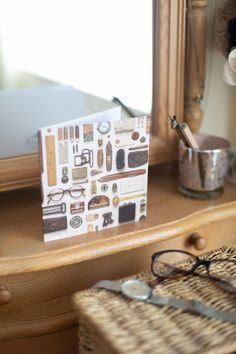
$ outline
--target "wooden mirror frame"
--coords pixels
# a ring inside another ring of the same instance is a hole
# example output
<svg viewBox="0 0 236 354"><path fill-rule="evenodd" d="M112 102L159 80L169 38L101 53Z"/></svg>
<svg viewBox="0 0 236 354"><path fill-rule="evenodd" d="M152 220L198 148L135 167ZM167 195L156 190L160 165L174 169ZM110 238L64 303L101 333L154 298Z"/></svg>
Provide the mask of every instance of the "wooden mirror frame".
<svg viewBox="0 0 236 354"><path fill-rule="evenodd" d="M186 7L189 3L188 0L153 0L153 90L152 111L151 115L152 119L152 133L150 149L150 157L149 161L151 165L170 161L176 158L177 151L176 146L176 133L170 129L170 125L168 119L168 115L176 115L179 121L184 121L184 100L187 105L185 104L186 111L190 112L187 116L187 121L192 127L192 117L191 113L193 108L195 113L193 120L197 117L199 123L201 119L201 108L199 104L196 100L196 93L200 88L196 88L196 71L194 62L187 65L191 65L186 86L184 85L186 81L185 76L185 58L188 57L192 50L192 42L187 40L187 53L186 50ZM39 186L40 180L38 153L32 154L0 159L0 191L30 187ZM203 12L207 4L207 0L190 0L193 11L191 15L198 20L194 22L197 29L197 35L204 32L205 29ZM200 46L200 52L201 58L204 58L204 46ZM200 63L203 68L205 66L204 59ZM195 128L199 125L194 124ZM204 38L203 34L200 38Z"/></svg>
<svg viewBox="0 0 236 354"><path fill-rule="evenodd" d="M152 123L152 136L150 150L150 163L155 164L173 160L176 156L176 138L175 133L170 128L168 115L176 115L181 122L183 119L184 93L184 74L185 52L185 44L186 0L153 0L153 78Z"/></svg>

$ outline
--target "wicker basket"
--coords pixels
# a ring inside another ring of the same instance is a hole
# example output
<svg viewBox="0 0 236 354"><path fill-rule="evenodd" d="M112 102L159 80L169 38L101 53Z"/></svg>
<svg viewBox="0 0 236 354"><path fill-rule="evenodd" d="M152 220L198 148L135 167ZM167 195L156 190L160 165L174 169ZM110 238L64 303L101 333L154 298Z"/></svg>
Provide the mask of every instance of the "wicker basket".
<svg viewBox="0 0 236 354"><path fill-rule="evenodd" d="M149 354L206 353L219 354L236 352L236 325L171 308L167 306L160 307L135 300L131 300L119 294L105 290L92 288L75 294L74 301L79 320L79 354L87 353L106 354L120 353L127 354ZM164 295L171 295L175 297L200 300L209 305L222 310L235 311L235 297L226 293L212 284L206 279L194 276L189 276L176 280L169 280L159 285L155 288L154 292ZM236 248L228 246L206 254L206 258L227 258L236 259ZM141 273L130 278L148 281L153 279L150 273Z"/></svg>

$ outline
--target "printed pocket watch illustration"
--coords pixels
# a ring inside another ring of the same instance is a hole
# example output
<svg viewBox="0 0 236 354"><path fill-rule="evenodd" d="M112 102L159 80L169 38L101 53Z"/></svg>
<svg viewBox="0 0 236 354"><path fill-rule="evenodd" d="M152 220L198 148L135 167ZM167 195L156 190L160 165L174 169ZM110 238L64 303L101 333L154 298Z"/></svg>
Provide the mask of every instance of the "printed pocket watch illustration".
<svg viewBox="0 0 236 354"><path fill-rule="evenodd" d="M106 133L110 132L111 127L111 123L108 121L104 121L99 123L98 122L98 126L97 131L98 129L99 133L104 134L108 134Z"/></svg>

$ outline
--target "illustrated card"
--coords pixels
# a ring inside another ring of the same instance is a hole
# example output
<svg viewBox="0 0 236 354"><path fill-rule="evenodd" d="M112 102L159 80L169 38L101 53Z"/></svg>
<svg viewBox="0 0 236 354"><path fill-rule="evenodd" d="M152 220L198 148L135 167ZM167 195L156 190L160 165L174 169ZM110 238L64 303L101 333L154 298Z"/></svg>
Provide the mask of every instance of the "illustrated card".
<svg viewBox="0 0 236 354"><path fill-rule="evenodd" d="M41 168L42 210L44 234L44 241L55 240L78 235L120 225L127 222L139 221L146 217L149 140L150 121L149 117L139 117L127 119L121 119L120 106L109 110L60 124L39 129L39 144Z"/></svg>

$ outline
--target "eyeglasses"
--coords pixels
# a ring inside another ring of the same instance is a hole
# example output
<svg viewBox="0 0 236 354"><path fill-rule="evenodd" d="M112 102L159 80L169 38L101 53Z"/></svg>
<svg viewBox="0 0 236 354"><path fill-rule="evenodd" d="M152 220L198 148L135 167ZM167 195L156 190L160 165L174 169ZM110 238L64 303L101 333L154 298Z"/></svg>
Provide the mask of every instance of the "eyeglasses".
<svg viewBox="0 0 236 354"><path fill-rule="evenodd" d="M168 250L155 253L152 256L151 271L157 278L157 283L166 279L177 278L181 276L191 275L195 275L206 278L213 281L215 285L231 293L236 294L236 260L226 259L215 259L209 260L200 258L188 252L180 250Z"/></svg>
<svg viewBox="0 0 236 354"><path fill-rule="evenodd" d="M85 196L84 192L85 190L85 188L83 188L80 186L73 187L73 186L69 189L65 189L65 190L61 188L55 189L51 191L50 192L47 196L48 198L48 204L52 201L59 201L63 198L64 194L68 192L71 197L74 198L78 198L82 195Z"/></svg>

